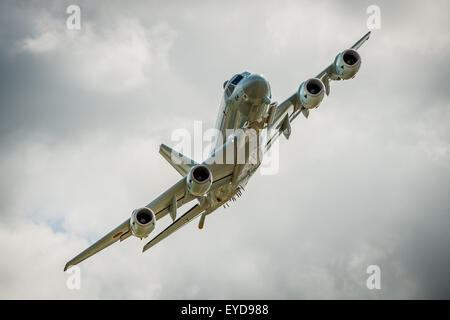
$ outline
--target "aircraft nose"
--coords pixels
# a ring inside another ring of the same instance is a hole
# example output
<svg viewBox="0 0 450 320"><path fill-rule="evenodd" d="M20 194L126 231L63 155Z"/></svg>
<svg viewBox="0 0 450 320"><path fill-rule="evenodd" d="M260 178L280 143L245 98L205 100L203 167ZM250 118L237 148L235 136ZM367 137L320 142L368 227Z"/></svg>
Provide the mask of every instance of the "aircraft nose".
<svg viewBox="0 0 450 320"><path fill-rule="evenodd" d="M246 78L242 84L244 93L248 96L249 99L254 100L261 100L266 98L266 101L270 95L270 88L268 83L266 79L259 75L254 74Z"/></svg>

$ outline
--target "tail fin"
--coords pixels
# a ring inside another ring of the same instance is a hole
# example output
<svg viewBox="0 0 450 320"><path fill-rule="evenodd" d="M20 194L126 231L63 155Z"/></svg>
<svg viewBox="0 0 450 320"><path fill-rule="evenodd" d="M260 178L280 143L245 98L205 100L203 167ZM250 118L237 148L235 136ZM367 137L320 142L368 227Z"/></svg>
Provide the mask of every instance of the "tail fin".
<svg viewBox="0 0 450 320"><path fill-rule="evenodd" d="M159 152L175 169L179 173L184 177L189 171L191 167L192 167L198 164L193 160L176 151L164 144L161 144Z"/></svg>

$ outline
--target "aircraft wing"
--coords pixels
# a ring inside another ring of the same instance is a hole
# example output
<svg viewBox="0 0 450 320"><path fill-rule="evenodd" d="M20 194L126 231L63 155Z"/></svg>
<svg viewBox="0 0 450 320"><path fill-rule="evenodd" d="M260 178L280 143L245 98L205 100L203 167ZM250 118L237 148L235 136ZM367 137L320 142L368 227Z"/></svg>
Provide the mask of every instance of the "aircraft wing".
<svg viewBox="0 0 450 320"><path fill-rule="evenodd" d="M307 118L309 115L309 110L301 106L297 92L290 96L284 101L278 105L268 128L269 135L266 144L265 151L269 150L274 141L283 133L288 140L291 132L291 127L290 125L295 118L301 113ZM330 80L339 80L341 79L334 74L334 61L316 76L316 78L321 80L324 85L326 95L329 95L330 89L329 84ZM369 31L353 45L349 49L357 50L369 39L371 32Z"/></svg>
<svg viewBox="0 0 450 320"><path fill-rule="evenodd" d="M186 188L186 179L182 178L175 184L153 201L146 206L154 212L156 220L158 220L169 212L169 208L174 197L177 199L177 206L180 206L194 199L190 194L185 192ZM130 217L121 224L99 240L68 262L65 266L64 271L66 271L70 266L75 265L86 259L114 243L118 241L122 241L131 236L130 221Z"/></svg>
<svg viewBox="0 0 450 320"><path fill-rule="evenodd" d="M176 209L189 202L197 198L187 192L186 177L184 177L146 206L155 214L156 221L160 219L169 213L174 221L176 217ZM65 272L69 267L79 263L116 242L125 240L132 235L130 225L130 217L121 224L99 240L69 261L64 268ZM164 238L168 235L196 217L201 211L198 210L205 208L206 203L202 205L196 205L155 238L150 246L146 246L144 251ZM213 174L213 182L210 190L213 190L231 181L233 170L233 165L219 164L212 164L208 166Z"/></svg>
<svg viewBox="0 0 450 320"><path fill-rule="evenodd" d="M130 230L130 223L129 218L126 220L116 228L92 245L76 256L72 259L65 265L64 270L65 271L70 267L77 264L93 255L119 240L121 240L121 235L129 234Z"/></svg>

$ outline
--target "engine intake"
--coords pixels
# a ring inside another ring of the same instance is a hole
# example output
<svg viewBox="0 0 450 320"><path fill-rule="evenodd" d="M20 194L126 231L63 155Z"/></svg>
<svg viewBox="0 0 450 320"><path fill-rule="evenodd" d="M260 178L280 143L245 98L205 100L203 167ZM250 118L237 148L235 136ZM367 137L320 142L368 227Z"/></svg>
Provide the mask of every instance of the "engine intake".
<svg viewBox="0 0 450 320"><path fill-rule="evenodd" d="M197 196L202 196L208 192L212 184L212 176L211 172L207 166L203 165L197 165L192 167L187 176L187 186L188 190L192 195Z"/></svg>
<svg viewBox="0 0 450 320"><path fill-rule="evenodd" d="M324 86L321 80L316 78L311 78L302 83L299 88L298 93L299 102L304 108L309 109L317 107L321 102L324 96Z"/></svg>
<svg viewBox="0 0 450 320"><path fill-rule="evenodd" d="M146 237L153 231L155 227L155 223L156 219L154 214L149 208L146 207L142 208L133 210L130 220L130 226L132 234L137 237L142 239Z"/></svg>
<svg viewBox="0 0 450 320"><path fill-rule="evenodd" d="M345 80L353 78L359 70L361 63L361 59L359 53L355 50L351 49L347 49L337 55L334 64L334 74L339 78Z"/></svg>

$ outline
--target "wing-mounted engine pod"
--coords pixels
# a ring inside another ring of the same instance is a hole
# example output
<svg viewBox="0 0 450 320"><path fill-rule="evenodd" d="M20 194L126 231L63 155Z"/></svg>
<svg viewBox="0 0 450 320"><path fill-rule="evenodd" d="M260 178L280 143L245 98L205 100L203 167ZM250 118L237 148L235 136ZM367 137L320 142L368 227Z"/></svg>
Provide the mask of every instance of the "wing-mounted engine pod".
<svg viewBox="0 0 450 320"><path fill-rule="evenodd" d="M324 95L324 85L320 79L312 78L307 80L301 84L298 90L298 98L300 103L304 108L309 109L317 107L323 99Z"/></svg>
<svg viewBox="0 0 450 320"><path fill-rule="evenodd" d="M334 64L334 74L341 79L345 80L353 78L359 70L361 63L361 58L359 54L356 50L351 49L347 49L337 55Z"/></svg>
<svg viewBox="0 0 450 320"><path fill-rule="evenodd" d="M142 207L144 208L135 209L132 213L130 220L130 226L132 234L137 237L142 239L146 237L154 230L155 226L155 222L156 220L155 215L148 207Z"/></svg>
<svg viewBox="0 0 450 320"><path fill-rule="evenodd" d="M195 196L202 196L208 192L212 184L212 176L211 172L207 166L203 165L197 165L192 167L189 172L187 176L187 188L190 193Z"/></svg>

